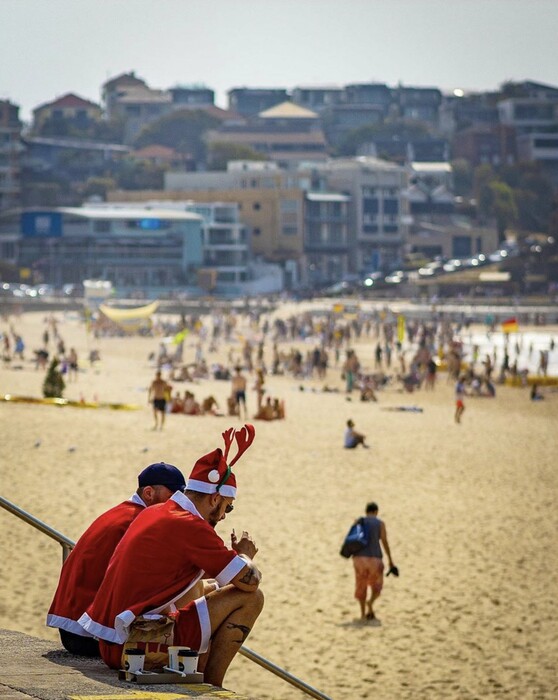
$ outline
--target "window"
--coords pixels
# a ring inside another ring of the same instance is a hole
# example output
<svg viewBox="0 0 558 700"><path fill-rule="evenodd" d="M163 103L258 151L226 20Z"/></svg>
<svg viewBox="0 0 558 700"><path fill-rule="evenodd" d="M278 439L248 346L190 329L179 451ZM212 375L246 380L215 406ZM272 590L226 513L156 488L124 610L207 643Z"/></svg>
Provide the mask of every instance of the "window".
<svg viewBox="0 0 558 700"><path fill-rule="evenodd" d="M281 212L286 213L296 213L298 210L298 200L294 199L282 199L280 204L281 208Z"/></svg>
<svg viewBox="0 0 558 700"><path fill-rule="evenodd" d="M287 236L296 235L297 235L298 231L298 230L297 226L289 226L287 225L282 227L282 234Z"/></svg>
<svg viewBox="0 0 558 700"><path fill-rule="evenodd" d="M260 228L253 228L253 235L258 236L262 233L261 232Z"/></svg>
<svg viewBox="0 0 558 700"><path fill-rule="evenodd" d="M261 206L259 202L254 202L253 205L253 210L259 211L261 208Z"/></svg>
<svg viewBox="0 0 558 700"><path fill-rule="evenodd" d="M109 233L111 230L111 221L107 220L101 220L95 220L93 223L93 231L97 233Z"/></svg>
<svg viewBox="0 0 558 700"><path fill-rule="evenodd" d="M363 213L373 215L377 214L379 209L379 203L378 199L363 199Z"/></svg>
<svg viewBox="0 0 558 700"><path fill-rule="evenodd" d="M393 215L398 213L399 209L399 203L397 199L389 199L385 198L383 204L383 208L384 214L388 214Z"/></svg>

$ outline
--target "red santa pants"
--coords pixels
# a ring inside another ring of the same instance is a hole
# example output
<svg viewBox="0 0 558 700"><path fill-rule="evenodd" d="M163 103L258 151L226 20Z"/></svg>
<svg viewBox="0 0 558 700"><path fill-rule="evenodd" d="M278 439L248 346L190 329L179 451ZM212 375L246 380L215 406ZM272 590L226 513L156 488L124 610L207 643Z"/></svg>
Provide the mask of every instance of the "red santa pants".
<svg viewBox="0 0 558 700"><path fill-rule="evenodd" d="M200 597L177 611L175 622L173 645L182 646L197 650L201 654L207 651L211 637L211 626L206 597ZM122 656L125 645L107 642L99 639L99 648L102 659L110 668L117 669L122 668ZM144 647L146 652L150 652L150 644L154 644L153 652L160 652L169 648L157 643L146 642L148 643L137 642L136 646L140 648Z"/></svg>

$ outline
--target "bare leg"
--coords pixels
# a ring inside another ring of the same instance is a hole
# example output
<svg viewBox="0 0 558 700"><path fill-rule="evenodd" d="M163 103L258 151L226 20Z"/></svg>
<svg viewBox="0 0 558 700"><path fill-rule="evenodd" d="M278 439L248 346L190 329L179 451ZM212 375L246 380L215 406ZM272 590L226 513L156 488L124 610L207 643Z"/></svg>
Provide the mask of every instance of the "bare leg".
<svg viewBox="0 0 558 700"><path fill-rule="evenodd" d="M202 661L205 665L204 677L206 682L221 687L226 672L232 660L241 647L252 628L263 607L264 599L263 594L259 589L251 593L241 591L230 585L211 593L207 597L207 601L212 631L212 637L211 646L207 654L207 658Z"/></svg>
<svg viewBox="0 0 558 700"><path fill-rule="evenodd" d="M376 592L372 590L371 598L370 599L367 603L367 618L370 619L375 619L375 616L373 610L373 604L378 597L380 596L380 592Z"/></svg>
<svg viewBox="0 0 558 700"><path fill-rule="evenodd" d="M358 600L360 607L361 615L361 619L366 619L366 606L365 608L366 603L365 599L360 599Z"/></svg>

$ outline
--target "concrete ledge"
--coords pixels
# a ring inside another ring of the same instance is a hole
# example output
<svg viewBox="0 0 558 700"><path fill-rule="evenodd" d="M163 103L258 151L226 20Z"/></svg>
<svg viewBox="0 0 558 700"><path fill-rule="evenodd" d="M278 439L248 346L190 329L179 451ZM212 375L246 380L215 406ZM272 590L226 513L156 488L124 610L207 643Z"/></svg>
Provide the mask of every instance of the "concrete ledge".
<svg viewBox="0 0 558 700"><path fill-rule="evenodd" d="M227 690L206 684L181 685L168 685L148 686L123 682L118 680L116 671L109 670L101 660L72 656L55 643L31 637L21 633L0 629L0 700L87 700L178 700L182 698L197 698L201 700L211 700L217 698L229 698L233 700L254 700Z"/></svg>

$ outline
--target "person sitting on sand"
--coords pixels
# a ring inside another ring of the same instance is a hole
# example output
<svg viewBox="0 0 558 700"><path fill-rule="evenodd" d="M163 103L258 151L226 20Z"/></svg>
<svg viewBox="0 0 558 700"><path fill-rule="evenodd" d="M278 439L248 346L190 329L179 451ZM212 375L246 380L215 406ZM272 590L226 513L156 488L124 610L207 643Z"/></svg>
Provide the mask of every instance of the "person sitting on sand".
<svg viewBox="0 0 558 700"><path fill-rule="evenodd" d="M202 414L207 415L207 414L212 415L219 416L224 414L218 412L219 408L218 402L212 394L203 400L201 406Z"/></svg>
<svg viewBox="0 0 558 700"><path fill-rule="evenodd" d="M271 401L271 397L268 396L264 404L263 404L253 418L260 420L265 420L270 421L274 419L274 409L273 405Z"/></svg>
<svg viewBox="0 0 558 700"><path fill-rule="evenodd" d="M99 656L98 641L76 622L92 602L104 576L113 553L132 521L147 507L168 500L175 491L182 491L186 481L178 468L160 461L145 468L138 476L138 489L131 497L98 517L82 535L64 563L55 595L47 616L47 626L58 628L63 646L69 653L84 656Z"/></svg>
<svg viewBox="0 0 558 700"><path fill-rule="evenodd" d="M201 413L201 409L200 404L196 401L193 393L187 390L184 395L184 414L189 415L198 415Z"/></svg>
<svg viewBox="0 0 558 700"><path fill-rule="evenodd" d="M344 447L348 449L352 449L356 448L359 444L363 446L364 449L370 447L366 444L364 435L354 430L354 422L350 418L345 425L347 425L344 436Z"/></svg>
<svg viewBox="0 0 558 700"><path fill-rule="evenodd" d="M177 370L173 370L171 377L171 381L182 382L193 382L193 379L191 375L187 366L184 365Z"/></svg>
<svg viewBox="0 0 558 700"><path fill-rule="evenodd" d="M361 378L360 387L360 402L376 402L377 400L374 390L374 385L375 383L372 377L365 375Z"/></svg>
<svg viewBox="0 0 558 700"><path fill-rule="evenodd" d="M274 398L273 403L273 415L274 419L285 419L285 413L284 402L278 398Z"/></svg>
<svg viewBox="0 0 558 700"><path fill-rule="evenodd" d="M179 392L177 391L172 398L171 402L170 413L177 414L184 413L184 401L181 397Z"/></svg>
<svg viewBox="0 0 558 700"><path fill-rule="evenodd" d="M540 392L538 389L538 384L534 383L532 386L530 394L530 399L533 401L539 401L544 399L544 397Z"/></svg>

